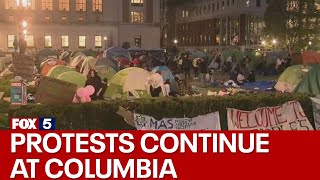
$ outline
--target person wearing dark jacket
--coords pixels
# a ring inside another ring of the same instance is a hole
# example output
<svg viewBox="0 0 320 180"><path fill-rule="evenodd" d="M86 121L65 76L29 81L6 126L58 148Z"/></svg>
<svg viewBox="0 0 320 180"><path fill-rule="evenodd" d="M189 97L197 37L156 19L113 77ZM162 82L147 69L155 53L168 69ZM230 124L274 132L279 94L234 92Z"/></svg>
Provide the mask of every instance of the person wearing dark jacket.
<svg viewBox="0 0 320 180"><path fill-rule="evenodd" d="M201 80L203 86L206 86L206 75L208 72L207 66L207 62L205 60L201 59L199 63L200 76L200 80Z"/></svg>
<svg viewBox="0 0 320 180"><path fill-rule="evenodd" d="M247 79L247 80L249 83L253 83L256 82L255 72L254 71L250 71L249 75Z"/></svg>
<svg viewBox="0 0 320 180"><path fill-rule="evenodd" d="M90 96L93 101L98 100L100 96L100 94L102 90L102 81L100 77L98 76L96 71L94 70L90 70L88 74L86 84L85 82L85 87L90 85L94 87L95 91L93 95Z"/></svg>

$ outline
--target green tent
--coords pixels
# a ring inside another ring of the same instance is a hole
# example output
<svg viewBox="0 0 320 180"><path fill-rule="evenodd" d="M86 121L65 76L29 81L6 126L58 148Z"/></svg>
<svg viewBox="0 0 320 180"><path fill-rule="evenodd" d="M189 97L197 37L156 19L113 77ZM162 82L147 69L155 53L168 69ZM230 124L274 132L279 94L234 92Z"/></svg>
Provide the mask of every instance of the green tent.
<svg viewBox="0 0 320 180"><path fill-rule="evenodd" d="M63 73L58 76L57 79L68 82L75 84L77 84L78 88L84 87L85 86L86 78L84 75L78 72L74 71L70 71Z"/></svg>
<svg viewBox="0 0 320 180"><path fill-rule="evenodd" d="M71 71L75 71L75 69L74 68L66 67L68 66L59 65L57 66L56 66L50 69L46 76L54 78L56 78L60 75L66 72Z"/></svg>
<svg viewBox="0 0 320 180"><path fill-rule="evenodd" d="M147 90L147 88L145 85L147 81L150 77L150 73L149 72L145 70L140 68L132 67L133 68L128 68L121 71L116 74L115 75L109 82L109 86L104 96L108 98L116 99L118 98L125 99L129 98L129 94L130 94L135 98L140 98L151 97Z"/></svg>
<svg viewBox="0 0 320 180"><path fill-rule="evenodd" d="M285 70L279 78L277 83L275 87L278 91L290 92L295 93L318 94L320 94L320 66L318 65L317 65L302 67L302 65L296 65L290 67Z"/></svg>
<svg viewBox="0 0 320 180"><path fill-rule="evenodd" d="M97 72L99 77L101 77L103 79L108 78L106 79L111 80L112 78L116 73L116 71L111 67L106 65L104 66L97 66L96 69Z"/></svg>
<svg viewBox="0 0 320 180"><path fill-rule="evenodd" d="M303 79L298 85L294 91L296 93L304 93L316 95L320 94L320 66L318 65L313 65L309 71Z"/></svg>

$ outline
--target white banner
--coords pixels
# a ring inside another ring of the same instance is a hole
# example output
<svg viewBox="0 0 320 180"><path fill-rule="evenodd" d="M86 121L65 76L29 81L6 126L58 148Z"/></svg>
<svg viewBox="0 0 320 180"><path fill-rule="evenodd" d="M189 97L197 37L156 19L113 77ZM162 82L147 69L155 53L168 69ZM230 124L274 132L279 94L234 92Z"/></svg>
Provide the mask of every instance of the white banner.
<svg viewBox="0 0 320 180"><path fill-rule="evenodd" d="M138 130L221 130L219 113L217 111L216 113L212 113L207 115L195 117L196 118L165 118L159 121L150 116L138 114L134 114L134 121L135 125Z"/></svg>
<svg viewBox="0 0 320 180"><path fill-rule="evenodd" d="M234 109L228 109L228 126L229 130L313 130L313 128L306 116L299 102L297 101L292 101L280 106L272 107L265 107L257 109L253 111L245 111Z"/></svg>
<svg viewBox="0 0 320 180"><path fill-rule="evenodd" d="M316 130L320 130L320 99L315 98L311 98L313 106L313 110L314 118L315 126Z"/></svg>

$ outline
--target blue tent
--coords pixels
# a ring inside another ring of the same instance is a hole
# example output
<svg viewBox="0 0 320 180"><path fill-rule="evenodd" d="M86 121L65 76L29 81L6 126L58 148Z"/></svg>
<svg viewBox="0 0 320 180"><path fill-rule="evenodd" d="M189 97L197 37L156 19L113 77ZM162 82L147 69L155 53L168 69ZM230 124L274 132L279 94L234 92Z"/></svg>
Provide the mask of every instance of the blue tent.
<svg viewBox="0 0 320 180"><path fill-rule="evenodd" d="M128 59L132 62L132 58L128 50L127 50L123 48L117 47L114 47L110 48L104 51L103 56L105 58L113 59L114 60L119 57L124 57Z"/></svg>
<svg viewBox="0 0 320 180"><path fill-rule="evenodd" d="M172 73L169 68L168 68L165 66L159 66L155 67L152 71L152 73L157 73L155 72L160 71L164 81L166 81L168 78L170 81L170 82L174 81L174 77Z"/></svg>

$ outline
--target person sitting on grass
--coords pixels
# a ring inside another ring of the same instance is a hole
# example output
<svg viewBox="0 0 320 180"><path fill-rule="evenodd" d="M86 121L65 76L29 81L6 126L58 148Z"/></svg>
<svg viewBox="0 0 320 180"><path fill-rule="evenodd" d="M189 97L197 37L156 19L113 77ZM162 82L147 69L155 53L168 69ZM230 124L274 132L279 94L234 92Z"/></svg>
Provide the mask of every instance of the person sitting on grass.
<svg viewBox="0 0 320 180"><path fill-rule="evenodd" d="M102 83L102 87L101 85L102 89L99 95L99 99L103 100L104 99L104 95L108 87L108 79L106 78L104 78Z"/></svg>
<svg viewBox="0 0 320 180"><path fill-rule="evenodd" d="M90 70L88 74L86 84L85 82L85 87L90 85L94 87L95 91L93 95L91 97L92 101L98 100L100 96L102 89L102 81L100 77L98 76L96 71L94 70Z"/></svg>
<svg viewBox="0 0 320 180"><path fill-rule="evenodd" d="M256 82L255 72L254 71L250 71L249 75L247 79L247 80L249 83L253 83Z"/></svg>
<svg viewBox="0 0 320 180"><path fill-rule="evenodd" d="M164 84L164 96L167 97L170 95L170 81L171 80L167 79Z"/></svg>
<svg viewBox="0 0 320 180"><path fill-rule="evenodd" d="M239 85L243 85L245 80L245 77L241 71L239 74L238 72L237 81L238 86Z"/></svg>

